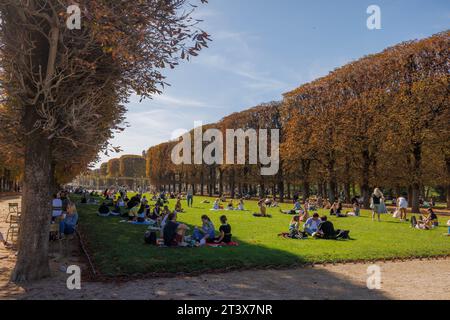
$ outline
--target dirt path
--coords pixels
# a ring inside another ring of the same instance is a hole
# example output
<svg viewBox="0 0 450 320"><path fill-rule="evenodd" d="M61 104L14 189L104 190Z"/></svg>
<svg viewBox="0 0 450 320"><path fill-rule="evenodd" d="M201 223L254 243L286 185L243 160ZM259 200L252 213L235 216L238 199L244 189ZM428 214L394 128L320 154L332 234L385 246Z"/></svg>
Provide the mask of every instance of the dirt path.
<svg viewBox="0 0 450 320"><path fill-rule="evenodd" d="M69 247L62 255L61 248L53 249L51 264L53 274L51 278L28 285L19 286L8 283L8 276L14 265L16 255L0 246L0 299L154 299L276 299L420 299L450 299L450 259L379 263L381 270L381 290L369 290L366 285L368 264L346 264L309 267L286 270L268 270L235 272L194 277L165 278L138 280L125 283L105 283L83 282L81 290L69 291L66 286L67 274L59 270L61 265L76 264L85 269L77 253ZM6 233L5 217L2 211L6 202L0 202L0 232Z"/></svg>

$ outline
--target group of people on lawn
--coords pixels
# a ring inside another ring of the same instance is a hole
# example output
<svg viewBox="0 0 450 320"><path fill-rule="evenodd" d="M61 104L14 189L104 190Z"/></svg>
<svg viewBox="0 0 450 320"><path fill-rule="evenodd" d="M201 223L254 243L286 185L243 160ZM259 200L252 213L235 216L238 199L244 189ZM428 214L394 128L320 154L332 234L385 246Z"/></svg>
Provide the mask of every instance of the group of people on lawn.
<svg viewBox="0 0 450 320"><path fill-rule="evenodd" d="M177 222L177 215L184 212L181 202L181 196L176 196L176 202L173 212L169 208L168 200L162 193L152 198L155 203L152 207L146 197L138 194L129 199L125 195L125 199L119 194L116 199L110 200L110 202L104 201L98 209L98 215L102 217L115 216L127 217L129 222L139 223L143 223L147 222L160 230L160 237L166 246L186 246L186 234L190 229L187 225ZM212 222L208 216L205 215L201 218L203 226L194 228L193 233L188 239L196 242L196 244L202 246L208 243L223 244L231 243L231 226L228 224L226 215L220 218L221 224L218 237L216 237L216 231ZM192 197L189 202L192 206ZM111 205L114 209L110 210Z"/></svg>
<svg viewBox="0 0 450 320"><path fill-rule="evenodd" d="M120 209L125 207L129 209L127 215L129 221L142 222L151 220L154 225L161 227L161 233L165 234L164 243L169 246L175 242L182 244L186 233L189 229L186 225L176 222L177 215L183 212L180 194L176 198L176 204L173 212L169 210L165 195L161 194L152 198L156 203L152 209L145 196L137 195L129 199L123 199L121 194L114 202L115 210L111 211L105 202L99 207L99 215L120 215L124 212ZM342 203L339 199L330 204L326 199L306 200L302 205L296 196L292 210L279 210L285 214L294 215L289 226L289 238L303 238L310 236L317 238L332 239L347 238L350 231L335 229L331 221L325 216L320 217L318 212L309 217L309 212L325 207L329 210L330 216L343 217L355 216L359 218L361 211L360 201L356 197L352 199L352 210L344 213ZM214 226L209 218L205 214L202 218L202 226L194 229L191 238L195 240L201 245L216 241L231 240L231 229L224 216L220 219L223 224L220 231L221 236L216 237ZM425 230L430 229L438 225L437 217L432 208L428 208L427 215L420 216L417 220L414 216L410 221L414 228ZM384 196L380 189L376 188L371 196L372 220L377 218L380 222L380 215L387 212ZM234 210L245 211L243 197L239 201L236 208L232 199L227 202L226 197L222 196L214 201L212 210ZM267 198L258 200L259 213L254 213L254 217L271 217L267 212L267 207L277 207L278 203L275 198ZM407 221L407 200L403 196L396 199L397 209L393 216L403 221ZM303 232L299 229L303 222ZM167 225L167 233L163 232Z"/></svg>
<svg viewBox="0 0 450 320"><path fill-rule="evenodd" d="M201 216L202 223L202 227L195 227L191 236L186 238L186 234L190 229L187 225L177 222L177 213L170 213L165 220L161 224L162 237L164 240L164 245L171 247L172 246L187 246L188 244L185 240L193 241L196 246L203 246L209 243L214 244L230 244L232 241L231 227L225 215L220 216L221 225L219 228L219 236L216 236L216 231L213 223L207 215Z"/></svg>

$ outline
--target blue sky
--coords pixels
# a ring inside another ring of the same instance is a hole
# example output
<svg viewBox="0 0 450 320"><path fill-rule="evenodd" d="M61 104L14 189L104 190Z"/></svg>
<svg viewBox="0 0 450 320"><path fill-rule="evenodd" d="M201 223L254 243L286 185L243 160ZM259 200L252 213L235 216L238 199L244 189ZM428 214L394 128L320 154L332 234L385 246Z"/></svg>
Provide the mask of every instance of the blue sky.
<svg viewBox="0 0 450 320"><path fill-rule="evenodd" d="M186 62L174 70L166 71L167 80L171 85L162 95L139 103L139 98L133 97L128 105L127 121L130 127L112 139L112 144L122 148L123 152L119 154L102 155L102 161L125 154L138 154L152 146L178 136L182 129L190 130L196 120L212 123L233 112L247 109L261 103L281 99L282 94L316 78L325 75L333 69L365 55L381 51L385 48L406 40L423 38L450 28L450 0L339 0L210 0L208 5L199 7L194 16L205 21L200 26L212 35L213 41L201 54L190 62ZM382 30L369 30L366 25L368 5L380 6Z"/></svg>

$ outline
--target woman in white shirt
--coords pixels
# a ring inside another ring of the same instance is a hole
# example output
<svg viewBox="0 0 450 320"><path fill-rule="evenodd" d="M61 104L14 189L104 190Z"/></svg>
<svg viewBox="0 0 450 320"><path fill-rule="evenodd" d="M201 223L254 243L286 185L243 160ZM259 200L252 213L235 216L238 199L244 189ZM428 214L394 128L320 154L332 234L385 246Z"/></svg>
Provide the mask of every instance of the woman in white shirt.
<svg viewBox="0 0 450 320"><path fill-rule="evenodd" d="M402 196L397 199L397 201L398 209L400 213L400 220L402 221L406 221L407 217L407 214L408 202L405 197Z"/></svg>

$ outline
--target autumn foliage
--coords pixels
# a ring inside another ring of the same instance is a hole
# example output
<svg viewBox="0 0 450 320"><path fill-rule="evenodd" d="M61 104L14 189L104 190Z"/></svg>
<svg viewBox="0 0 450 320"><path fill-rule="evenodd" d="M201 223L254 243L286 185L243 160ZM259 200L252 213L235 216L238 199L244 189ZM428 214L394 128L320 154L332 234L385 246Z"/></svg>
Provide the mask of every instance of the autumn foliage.
<svg viewBox="0 0 450 320"><path fill-rule="evenodd" d="M378 185L395 196L407 191L413 210L418 211L419 195L425 196L425 186L445 186L450 194L450 142L449 64L450 32L444 32L423 40L402 43L377 54L364 57L335 70L328 75L285 94L283 102L266 104L228 116L217 123L204 126L204 130L211 128L225 129L276 128L281 129L281 169L275 177L262 177L256 165L173 165L169 154L176 142L168 142L150 148L147 153L146 175L154 186L168 190L181 191L190 183L197 192L212 194L227 192L234 195L236 191L264 194L268 189L282 197L289 196L294 189L300 189L305 199L313 192L332 200L342 195L348 202L351 196L358 194L363 195L366 207L373 188Z"/></svg>

